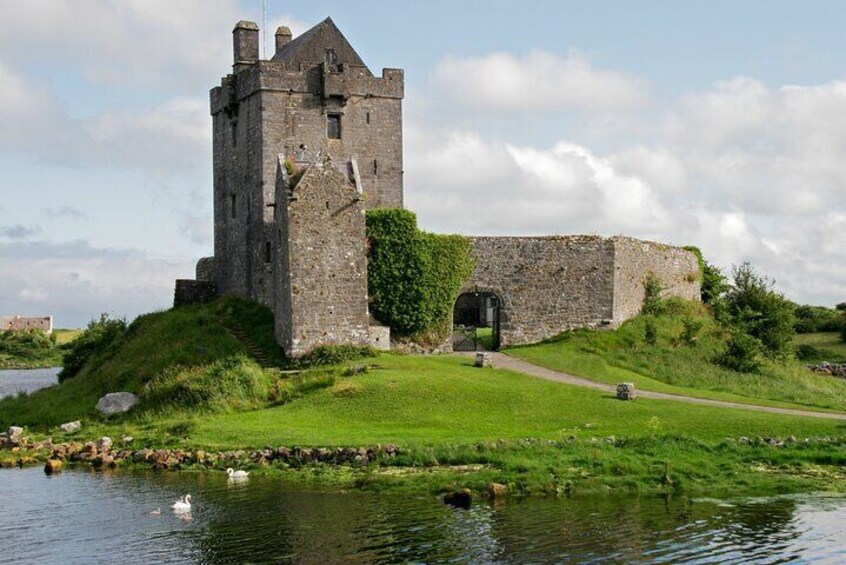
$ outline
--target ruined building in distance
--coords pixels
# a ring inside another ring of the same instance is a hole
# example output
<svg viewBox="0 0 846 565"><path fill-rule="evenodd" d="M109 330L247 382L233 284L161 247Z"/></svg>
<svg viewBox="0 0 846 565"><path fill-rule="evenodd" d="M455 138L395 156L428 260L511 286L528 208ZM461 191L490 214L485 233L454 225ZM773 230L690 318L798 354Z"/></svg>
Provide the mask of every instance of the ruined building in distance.
<svg viewBox="0 0 846 565"><path fill-rule="evenodd" d="M329 18L294 39L286 26L275 31L275 54L267 60L259 59L259 30L255 22L239 22L234 29L234 69L210 93L213 136L214 200L214 256L198 261L196 280L177 280L175 304L206 300L218 295L237 295L269 305L274 314L276 338L288 356L298 356L321 344L388 344L387 330L371 319L368 311L365 209L403 207L402 103L405 77L401 69L385 69L376 77ZM651 272L660 278L668 294L699 299L699 271L695 255L679 248L623 237L551 236L547 237L472 237L475 268L456 304L455 317L461 328L484 325L493 331L493 347L538 341L574 327L614 326L638 313L642 302L644 277Z"/></svg>

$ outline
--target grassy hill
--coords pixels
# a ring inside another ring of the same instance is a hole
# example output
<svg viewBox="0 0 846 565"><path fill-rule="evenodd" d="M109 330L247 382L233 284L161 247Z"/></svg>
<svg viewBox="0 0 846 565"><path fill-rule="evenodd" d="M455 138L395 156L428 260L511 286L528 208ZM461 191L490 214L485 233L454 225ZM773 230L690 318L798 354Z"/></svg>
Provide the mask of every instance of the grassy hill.
<svg viewBox="0 0 846 565"><path fill-rule="evenodd" d="M311 363L336 361L335 365L306 367L300 362L298 372L262 367L251 356L281 359L273 337L269 310L243 300L225 299L210 305L182 308L139 317L122 338L94 356L77 375L52 388L0 402L0 427L16 424L53 436L55 440L133 435L137 446L160 446L212 450L255 449L278 445L323 447L395 444L403 447L400 457L372 462L361 468L306 467L284 470L289 476L347 487L431 491L467 486L481 490L491 481L506 483L516 492L590 492L618 488L648 492L678 489L712 493L752 489L759 492L829 488L846 490L846 476L839 469L846 461L844 423L833 420L790 416L645 399L622 403L606 393L549 382L501 369L476 369L469 358L456 356L405 356L390 354L344 361L352 356L325 351ZM607 348L580 352L583 364L588 355L614 361L636 358L624 348L636 333L637 321L617 332L581 333L537 348L598 344ZM103 393L124 389L141 395L140 404L127 415L105 420L95 415L94 404ZM660 342L645 359L652 364L681 352L689 362L699 362L692 352ZM59 433L56 424L82 418L83 431L73 437ZM661 329L662 340L671 338L671 320ZM761 438L784 438L778 448Z"/></svg>
<svg viewBox="0 0 846 565"><path fill-rule="evenodd" d="M846 411L846 380L812 373L800 361L765 362L760 373L737 373L712 362L725 345L725 330L719 326L701 305L670 300L667 312L651 319L657 331L657 341L651 345L645 340L647 317L638 317L627 322L615 331L578 330L565 333L553 340L535 345L511 348L507 353L536 364L609 384L632 381L641 389L738 402L787 407ZM684 331L684 319L702 326L693 339L686 343L681 337ZM815 334L807 334L796 339L809 341Z"/></svg>

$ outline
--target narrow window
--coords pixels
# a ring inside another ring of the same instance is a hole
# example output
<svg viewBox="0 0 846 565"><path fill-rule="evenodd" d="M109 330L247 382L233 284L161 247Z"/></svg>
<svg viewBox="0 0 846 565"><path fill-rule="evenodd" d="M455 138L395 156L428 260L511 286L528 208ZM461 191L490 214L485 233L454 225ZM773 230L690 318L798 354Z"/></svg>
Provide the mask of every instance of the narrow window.
<svg viewBox="0 0 846 565"><path fill-rule="evenodd" d="M264 262L266 263L270 263L272 258L272 248L270 240L265 242L264 257Z"/></svg>
<svg viewBox="0 0 846 565"><path fill-rule="evenodd" d="M328 67L334 67L337 63L337 59L336 54L334 49L325 49L325 62Z"/></svg>
<svg viewBox="0 0 846 565"><path fill-rule="evenodd" d="M231 136L232 136L231 140L232 144L233 147L237 147L237 122L232 122L231 127Z"/></svg>
<svg viewBox="0 0 846 565"><path fill-rule="evenodd" d="M374 159L373 162L373 173L374 175L378 175L378 163L376 159Z"/></svg>
<svg viewBox="0 0 846 565"><path fill-rule="evenodd" d="M367 112L366 113L366 124L368 124L368 126L371 122L371 115L369 111Z"/></svg>
<svg viewBox="0 0 846 565"><path fill-rule="evenodd" d="M231 218L234 219L237 217L236 199L236 195L231 193L230 198L230 202Z"/></svg>
<svg viewBox="0 0 846 565"><path fill-rule="evenodd" d="M341 118L340 114L327 114L327 137L330 139L341 139Z"/></svg>

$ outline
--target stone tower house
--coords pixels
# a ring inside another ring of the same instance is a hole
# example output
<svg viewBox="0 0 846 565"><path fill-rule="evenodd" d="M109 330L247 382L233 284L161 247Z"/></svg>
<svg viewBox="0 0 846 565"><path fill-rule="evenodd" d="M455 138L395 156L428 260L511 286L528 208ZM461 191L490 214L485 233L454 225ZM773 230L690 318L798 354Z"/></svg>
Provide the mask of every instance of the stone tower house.
<svg viewBox="0 0 846 565"><path fill-rule="evenodd" d="M322 344L390 344L385 328L369 326L365 212L367 208L403 207L402 126L403 70L383 69L381 77L375 77L329 18L294 39L286 26L277 29L275 54L268 60L259 60L259 30L255 23L240 21L234 29L234 69L212 90L215 257L199 260L196 279L176 281L175 305L210 300L220 294L237 295L266 304L274 311L276 338L288 356L299 356ZM471 238L475 269L463 287L457 303L476 305L460 311L459 328L484 322L492 329L493 343L504 346L538 341L575 327L614 327L638 313L644 297L644 282L651 273L662 281L667 295L698 299L700 274L696 256L683 249L627 237L575 236ZM462 319L471 310L478 313L475 320ZM452 349L457 343L450 341L442 349Z"/></svg>
<svg viewBox="0 0 846 565"><path fill-rule="evenodd" d="M215 254L203 269L221 294L234 294L262 302L276 311L278 338L288 354L295 355L321 343L366 343L367 309L364 208L403 207L402 125L403 70L383 69L381 77L375 77L329 17L295 39L287 27L277 29L275 54L268 60L259 60L259 29L254 22L240 21L233 30L234 68L210 94L213 136ZM327 188L317 186L315 178L324 178L337 194L323 194ZM301 237L306 234L334 236L308 242ZM299 332L300 325L333 330ZM357 293L354 298L340 295L354 287ZM342 256L356 265L346 270ZM320 203L310 191L321 192Z"/></svg>

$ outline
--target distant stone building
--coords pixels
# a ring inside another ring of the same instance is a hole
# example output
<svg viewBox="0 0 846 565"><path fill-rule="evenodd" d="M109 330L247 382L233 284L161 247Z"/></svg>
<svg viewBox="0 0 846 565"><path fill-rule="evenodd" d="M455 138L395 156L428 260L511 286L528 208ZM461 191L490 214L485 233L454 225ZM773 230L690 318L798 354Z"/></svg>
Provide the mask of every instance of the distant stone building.
<svg viewBox="0 0 846 565"><path fill-rule="evenodd" d="M37 317L9 316L0 317L0 331L17 331L35 329L41 330L47 334L51 334L53 330L53 316Z"/></svg>
<svg viewBox="0 0 846 565"><path fill-rule="evenodd" d="M405 77L401 69L384 69L379 77L374 76L330 18L294 39L286 26L277 29L275 54L268 60L259 60L259 28L252 22L238 22L233 32L234 68L209 95L213 125L214 211L214 257L199 260L195 280L177 280L175 305L209 300L218 294L240 295L268 305L274 312L277 339L288 355L298 356L319 345L348 343L388 345L385 328L371 325L368 311L365 209L403 207L402 103ZM669 294L698 298L698 263L691 253L664 245L623 238L571 236L540 238L472 238L476 268L456 306L456 319L462 326L488 326L494 334L489 347L537 341L574 327L616 325L638 312L642 301L644 276L651 271L663 281Z"/></svg>

